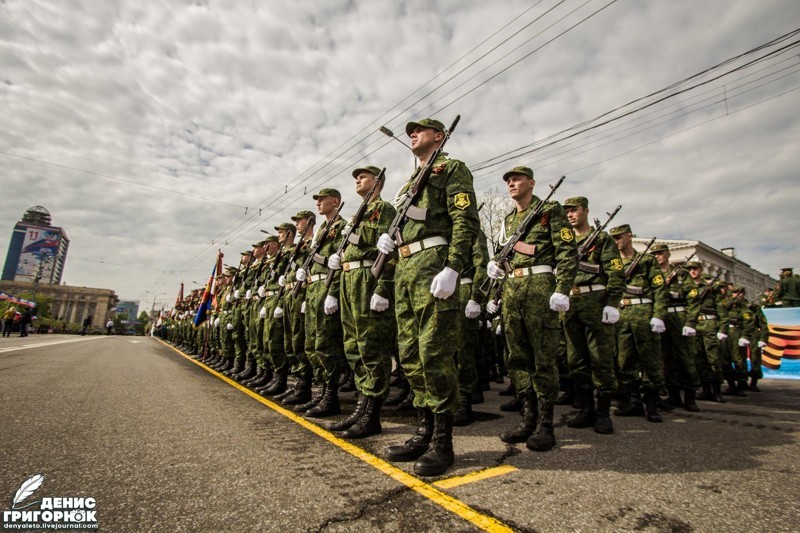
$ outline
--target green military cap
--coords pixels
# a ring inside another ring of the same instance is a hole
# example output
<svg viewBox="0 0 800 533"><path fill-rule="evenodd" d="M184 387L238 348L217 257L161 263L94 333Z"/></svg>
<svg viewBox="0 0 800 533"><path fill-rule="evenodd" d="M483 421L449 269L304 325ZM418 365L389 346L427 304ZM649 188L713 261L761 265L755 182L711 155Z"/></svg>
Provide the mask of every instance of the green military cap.
<svg viewBox="0 0 800 533"><path fill-rule="evenodd" d="M612 228L609 232L611 236L616 236L621 235L627 233L633 233L629 224L624 224L619 226Z"/></svg>
<svg viewBox="0 0 800 533"><path fill-rule="evenodd" d="M785 271L792 272L793 272L793 267L784 267L786 268L781 268L781 272L787 272Z"/></svg>
<svg viewBox="0 0 800 533"><path fill-rule="evenodd" d="M381 171L378 167L369 165L357 168L353 170L352 175L354 178L363 172L367 172L372 174L376 177L380 175Z"/></svg>
<svg viewBox="0 0 800 533"><path fill-rule="evenodd" d="M654 243L651 247L649 251L651 252L649 253L664 252L669 251L669 248L667 244L661 243Z"/></svg>
<svg viewBox="0 0 800 533"><path fill-rule="evenodd" d="M243 256L252 256L252 252L251 250L248 250L246 251L241 252L242 257Z"/></svg>
<svg viewBox="0 0 800 533"><path fill-rule="evenodd" d="M569 198L562 203L563 207L580 207L587 208L589 207L587 198L580 196L576 196L578 197L573 197Z"/></svg>
<svg viewBox="0 0 800 533"><path fill-rule="evenodd" d="M237 268L232 266L228 266L225 271L226 275L232 275L236 274L237 270Z"/></svg>
<svg viewBox="0 0 800 533"><path fill-rule="evenodd" d="M503 176L503 180L507 182L511 175L518 174L524 175L532 179L534 178L534 174L532 170L528 167L518 166L506 172Z"/></svg>
<svg viewBox="0 0 800 533"><path fill-rule="evenodd" d="M418 127L434 129L435 130L443 133L445 130L443 123L435 119L430 118L426 118L416 122L411 122L407 123L405 130L407 135L410 136L414 129Z"/></svg>
<svg viewBox="0 0 800 533"><path fill-rule="evenodd" d="M692 260L685 263L685 267L688 268L702 268L702 264L697 260Z"/></svg>
<svg viewBox="0 0 800 533"><path fill-rule="evenodd" d="M328 197L328 196L340 199L341 201L341 195L339 191L335 189L331 188L322 188L318 194L312 196L313 199L316 200L322 197Z"/></svg>
<svg viewBox="0 0 800 533"><path fill-rule="evenodd" d="M260 241L252 245L254 248L258 248L263 247L267 241L266 239L261 241Z"/></svg>
<svg viewBox="0 0 800 533"><path fill-rule="evenodd" d="M266 244L269 243L278 242L278 237L273 235L268 235L263 242Z"/></svg>
<svg viewBox="0 0 800 533"><path fill-rule="evenodd" d="M315 220L315 214L312 212L308 210L303 210L298 212L295 216L291 217L291 220L296 221L302 219L310 219Z"/></svg>
<svg viewBox="0 0 800 533"><path fill-rule="evenodd" d="M277 231L285 230L288 231L295 232L296 228L294 224L286 222L280 224L274 228ZM277 237L276 240L277 242Z"/></svg>

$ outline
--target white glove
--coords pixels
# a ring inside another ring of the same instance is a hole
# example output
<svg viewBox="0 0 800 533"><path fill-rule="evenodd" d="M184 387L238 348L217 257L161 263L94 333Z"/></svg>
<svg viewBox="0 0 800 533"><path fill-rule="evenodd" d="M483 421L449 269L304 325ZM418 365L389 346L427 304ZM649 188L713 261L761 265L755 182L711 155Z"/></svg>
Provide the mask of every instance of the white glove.
<svg viewBox="0 0 800 533"><path fill-rule="evenodd" d="M234 292L233 297L234 300L240 298L240 292L237 288Z"/></svg>
<svg viewBox="0 0 800 533"><path fill-rule="evenodd" d="M233 325L231 323L227 323L226 328L229 331L234 329Z"/></svg>
<svg viewBox="0 0 800 533"><path fill-rule="evenodd" d="M487 272L490 278L495 279L499 279L504 277L505 273L503 269L499 265L496 261L490 260L487 266Z"/></svg>
<svg viewBox="0 0 800 533"><path fill-rule="evenodd" d="M245 296L245 300L250 300L252 297L252 292L249 288L246 292Z"/></svg>
<svg viewBox="0 0 800 533"><path fill-rule="evenodd" d="M653 317L650 322L651 330L652 332L660 334L666 331L665 323L660 318Z"/></svg>
<svg viewBox="0 0 800 533"><path fill-rule="evenodd" d="M549 305L551 310L556 312L567 311L569 310L569 297L565 295L560 293L554 292L551 296L549 301Z"/></svg>
<svg viewBox="0 0 800 533"><path fill-rule="evenodd" d="M220 323L220 320L218 316L214 321L214 327L218 327Z"/></svg>
<svg viewBox="0 0 800 533"><path fill-rule="evenodd" d="M262 298L264 297L266 292L264 284L258 288L258 296Z"/></svg>
<svg viewBox="0 0 800 533"><path fill-rule="evenodd" d="M763 341L758 341L757 345L758 345L759 348L763 348L767 346L767 343Z"/></svg>
<svg viewBox="0 0 800 533"><path fill-rule="evenodd" d="M333 254L328 258L327 265L329 269L333 270L337 270L341 269L342 257L337 254Z"/></svg>
<svg viewBox="0 0 800 533"><path fill-rule="evenodd" d="M392 238L386 233L383 233L379 238L377 243L377 247L379 251L385 254L390 254L395 250L396 244Z"/></svg>
<svg viewBox="0 0 800 533"><path fill-rule="evenodd" d="M388 309L390 304L389 300L377 294L372 294L370 302L370 310L377 312L383 312Z"/></svg>
<svg viewBox="0 0 800 533"><path fill-rule="evenodd" d="M490 300L487 304L487 312L492 315L496 314L499 310L502 300L498 300L496 304L494 300Z"/></svg>
<svg viewBox="0 0 800 533"><path fill-rule="evenodd" d="M284 310L280 307L276 307L272 316L276 319L282 318L284 315Z"/></svg>
<svg viewBox="0 0 800 533"><path fill-rule="evenodd" d="M620 318L620 314L619 310L611 306L604 306L602 314L602 322L605 324L616 324Z"/></svg>
<svg viewBox="0 0 800 533"><path fill-rule="evenodd" d="M227 303L231 303L232 299L231 294L227 294L225 299Z"/></svg>
<svg viewBox="0 0 800 533"><path fill-rule="evenodd" d="M496 336L500 336L502 333L502 326L500 325L498 325L495 331Z"/></svg>
<svg viewBox="0 0 800 533"><path fill-rule="evenodd" d="M458 278L458 273L450 267L445 267L440 273L435 276L431 284L430 291L435 298L446 299L450 297L455 291Z"/></svg>
<svg viewBox="0 0 800 533"><path fill-rule="evenodd" d="M301 308L300 310L301 314L305 314L306 310L306 303L304 300L302 304L301 303Z"/></svg>
<svg viewBox="0 0 800 533"><path fill-rule="evenodd" d="M692 337L696 336L696 331L695 329L688 326L684 326L682 330L682 335L686 337Z"/></svg>
<svg viewBox="0 0 800 533"><path fill-rule="evenodd" d="M728 335L724 333L720 332L718 332L717 335L716 335L719 341L724 341L727 339Z"/></svg>
<svg viewBox="0 0 800 533"><path fill-rule="evenodd" d="M327 315L331 315L335 313L339 309L338 298L334 296L327 295L324 303L324 313Z"/></svg>
<svg viewBox="0 0 800 533"><path fill-rule="evenodd" d="M467 319L473 319L477 318L480 314L481 310L480 305L476 302L470 299L467 304L465 310L465 315Z"/></svg>
<svg viewBox="0 0 800 533"><path fill-rule="evenodd" d="M285 287L286 285L286 279L285 275L280 275L278 281L279 286L281 287Z"/></svg>
<svg viewBox="0 0 800 533"><path fill-rule="evenodd" d="M745 338L740 338L738 342L738 345L741 347L745 347L750 345L751 344L749 340Z"/></svg>
<svg viewBox="0 0 800 533"><path fill-rule="evenodd" d="M260 309L259 315L261 319L265 319L267 314L266 307L264 306Z"/></svg>
<svg viewBox="0 0 800 533"><path fill-rule="evenodd" d="M306 281L307 275L306 271L302 268L297 268L295 276L297 281L302 282Z"/></svg>

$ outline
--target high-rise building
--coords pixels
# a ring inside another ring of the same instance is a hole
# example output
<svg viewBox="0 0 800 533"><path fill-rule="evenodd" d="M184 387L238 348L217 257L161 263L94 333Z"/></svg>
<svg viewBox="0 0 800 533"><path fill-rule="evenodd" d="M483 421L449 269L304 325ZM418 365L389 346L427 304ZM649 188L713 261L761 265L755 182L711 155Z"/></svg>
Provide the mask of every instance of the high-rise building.
<svg viewBox="0 0 800 533"><path fill-rule="evenodd" d="M63 228L52 226L50 214L44 207L34 206L27 210L20 221L16 223L10 242L6 259L2 274L2 280L36 282L44 284L60 284L69 245L69 240Z"/></svg>

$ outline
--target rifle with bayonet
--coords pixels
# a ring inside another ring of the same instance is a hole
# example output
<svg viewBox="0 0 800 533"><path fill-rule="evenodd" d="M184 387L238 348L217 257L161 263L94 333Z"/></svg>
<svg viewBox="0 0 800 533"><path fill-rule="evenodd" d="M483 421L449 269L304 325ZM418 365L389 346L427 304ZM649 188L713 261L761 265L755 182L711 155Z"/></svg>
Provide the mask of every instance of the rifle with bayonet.
<svg viewBox="0 0 800 533"><path fill-rule="evenodd" d="M566 176L562 176L555 184L550 186L550 192L547 197L541 200L526 216L517 227L512 235L504 244L500 251L496 255L494 259L505 271L508 275L512 272L509 262L512 253L522 237L523 238L534 221L541 214L545 207L564 180ZM485 295L490 293L497 280L488 277L481 286L480 289Z"/></svg>
<svg viewBox="0 0 800 533"><path fill-rule="evenodd" d="M613 212L607 214L609 218L602 225L599 218L594 218L595 225L595 229L583 242L578 249L578 253L579 261L586 259L591 252L599 236L614 218L621 209L622 205L618 205Z"/></svg>
<svg viewBox="0 0 800 533"><path fill-rule="evenodd" d="M665 286L669 286L672 281L681 273L686 270L685 265L692 260L695 256L697 252L693 252L689 257L669 274L665 280Z"/></svg>
<svg viewBox="0 0 800 533"><path fill-rule="evenodd" d="M409 213L420 209L412 205L418 198L431 176L436 161L442 153L445 145L460 120L460 115L457 115L449 129L444 132L444 137L438 148L432 153L425 166L418 169L413 182L403 196L397 208L397 212L387 231L388 235L399 245L401 241L401 232L409 218ZM379 250L375 263L371 266L371 272L376 279L380 277L389 256Z"/></svg>
<svg viewBox="0 0 800 533"><path fill-rule="evenodd" d="M634 272L644 256L645 256L655 241L657 237L653 237L647 244L644 250L630 263L625 271L626 283L629 282Z"/></svg>
<svg viewBox="0 0 800 533"><path fill-rule="evenodd" d="M267 273L264 284L265 287L275 275L276 268L280 261L282 257L282 253L285 245L285 238L284 242L280 243L279 248Z"/></svg>
<svg viewBox="0 0 800 533"><path fill-rule="evenodd" d="M300 236L299 241L296 245L290 256L283 274L285 281L290 272L292 267L295 263L302 247L304 242L303 236ZM282 286L280 286L276 295L276 301L280 302L280 298L281 299L285 291L285 284Z"/></svg>
<svg viewBox="0 0 800 533"><path fill-rule="evenodd" d="M373 195L384 176L386 168L382 168L372 187L361 203L352 220L352 223L347 226L343 234L343 238L336 251L335 255L342 257L346 248L350 244L358 244L359 236L355 234L355 230L357 229L366 213L367 206L371 200ZM331 286L335 272L330 268L324 282L326 287Z"/></svg>
<svg viewBox="0 0 800 533"><path fill-rule="evenodd" d="M722 272L718 272L706 285L703 290L699 295L700 302L702 302L709 292L713 289L714 285L720 276Z"/></svg>
<svg viewBox="0 0 800 533"><path fill-rule="evenodd" d="M309 270L313 261L322 263L324 258L319 255L319 251L325 242L329 232L329 227L325 227L326 231L322 232L317 241L313 242L309 250L309 253L302 266L307 275L310 276ZM299 294L302 283L298 281L292 289L292 296L296 297ZM339 206L331 219L331 223L336 221L345 202L340 202Z"/></svg>

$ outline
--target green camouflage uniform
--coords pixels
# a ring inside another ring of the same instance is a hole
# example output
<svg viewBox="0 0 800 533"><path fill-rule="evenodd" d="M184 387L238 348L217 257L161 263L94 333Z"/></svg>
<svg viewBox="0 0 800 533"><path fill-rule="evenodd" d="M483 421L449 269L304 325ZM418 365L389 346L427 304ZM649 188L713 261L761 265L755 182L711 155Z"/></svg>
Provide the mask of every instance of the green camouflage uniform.
<svg viewBox="0 0 800 533"><path fill-rule="evenodd" d="M675 387L682 389L697 389L700 385L700 378L696 369L694 354L690 348L689 337L683 336L683 329L686 324L687 294L695 285L687 273L683 271L673 277L666 288L668 296L667 311L665 322L666 330L661 336L661 344L664 364L666 388ZM670 267L668 271L664 272L664 280L668 279L675 267Z"/></svg>
<svg viewBox="0 0 800 533"><path fill-rule="evenodd" d="M768 323L765 315L761 307L756 304L751 304L750 309L753 323L751 327L753 331L752 342L750 346L750 365L749 376L756 380L763 378L763 373L761 365L762 349L758 346L758 342L768 343L769 335Z"/></svg>
<svg viewBox="0 0 800 533"><path fill-rule="evenodd" d="M559 313L551 311L549 301L554 291L564 295L569 295L577 273L578 258L574 235L563 207L556 202L548 202L540 216L529 228L526 234L520 241L533 247L530 255L521 251L515 252L509 262L512 271L503 284L502 322L508 347L508 370L519 397L529 395L534 391L539 399L551 402L555 401L559 388L557 361L561 332ZM514 211L505 217L502 240L507 240L526 216L541 200L534 195L528 208L522 212ZM527 267L549 267L557 272L526 274Z"/></svg>
<svg viewBox="0 0 800 533"><path fill-rule="evenodd" d="M614 394L618 388L614 368L616 353L616 339L614 325L602 323L603 309L607 306L618 308L625 284L622 261L617 246L607 232L601 232L586 256L579 263L573 289L570 293L570 307L564 316L564 328L567 346L567 360L572 378L578 389L596 389L605 394ZM584 235L576 235L576 244L579 248L583 241L590 236L591 232Z"/></svg>
<svg viewBox="0 0 800 533"><path fill-rule="evenodd" d="M750 341L754 338L753 317L743 300L734 296L727 300L726 308L728 313L728 337L725 342L720 345L720 351L722 364L723 376L726 381L735 381L740 383L747 380L747 346L739 346L739 339L744 338Z"/></svg>
<svg viewBox="0 0 800 533"><path fill-rule="evenodd" d="M664 387L664 377L659 335L652 332L650 321L654 317L662 320L666 319L667 295L664 284L664 278L656 259L647 254L642 257L635 270L629 277L623 296L620 321L617 325L618 349L618 359L622 384L627 387L641 383L646 387L650 387L658 390ZM636 250L633 256L627 259L623 258L623 265L627 266L642 254ZM633 303L644 299L650 300L650 303Z"/></svg>
<svg viewBox="0 0 800 533"><path fill-rule="evenodd" d="M783 308L784 307L800 307L800 276L796 275L789 275L781 278L779 281L775 294L775 302L780 301Z"/></svg>
<svg viewBox="0 0 800 533"><path fill-rule="evenodd" d="M415 407L437 413L454 413L459 406L458 382L455 361L458 342L457 314L463 312L457 294L445 299L435 298L431 292L431 282L446 266L460 273L470 260L473 242L480 226L471 174L463 162L442 156L434 162L433 172L415 204L420 208L427 209L425 220L409 220L402 230L402 243L406 245L434 237L444 237L448 245L430 247L404 257L403 246L399 249L399 257L395 277L395 301L400 361L415 395L414 402ZM411 186L413 178L399 190L398 198Z"/></svg>
<svg viewBox="0 0 800 533"><path fill-rule="evenodd" d="M236 360L246 358L248 349L247 328L249 316L249 311L246 300L244 299L247 283L247 278L253 269L248 266L239 282L234 288L234 293L239 290L239 297L232 296L233 302L233 334L235 353Z"/></svg>
<svg viewBox="0 0 800 533"><path fill-rule="evenodd" d="M728 316L722 295L717 287L711 288L702 296L708 281L702 280L687 292L688 308L684 325L697 330L697 336L690 341L690 347L694 354L695 362L701 381L718 384L723 381L722 366L719 351L718 333L727 334L728 326Z"/></svg>
<svg viewBox="0 0 800 533"><path fill-rule="evenodd" d="M291 259L295 247L300 245L301 249L292 264L287 263L287 268L283 271L287 282L279 303L284 312L283 322L284 330L284 348L291 365L291 374L300 378L311 372L311 365L306 353L305 316L301 311L306 295L305 283L301 284L297 297L291 295L296 281L290 282L290 280L295 280L296 269L302 265L307 255L308 241L303 240L287 251L287 260Z"/></svg>
<svg viewBox="0 0 800 533"><path fill-rule="evenodd" d="M251 281L246 286L251 295L250 299L246 299L248 312L247 334L248 344L248 357L255 359L258 365L265 368L265 355L264 345L262 341L263 332L265 324L259 313L262 306L262 298L258 295L257 291L266 272L269 266L269 261L268 256L264 255L253 263Z"/></svg>
<svg viewBox="0 0 800 533"><path fill-rule="evenodd" d="M460 284L457 290L462 312L459 316L461 330L457 360L460 394L467 395L477 392L479 358L482 356L480 327L482 316L471 319L466 317L463 311L470 299L482 306L486 298L480 288L487 278L486 267L489 260L489 254L484 232L480 229L473 245L471 259L460 276Z"/></svg>
<svg viewBox="0 0 800 533"><path fill-rule="evenodd" d="M278 303L278 291L280 287L278 283L279 275L285 270L289 260L288 254L282 250L277 254L264 269L263 284L265 291L265 296L263 300L263 307L265 311L264 327L262 333L264 351L272 369L276 372L282 371L288 365L287 353L285 347L285 331L283 318L275 318L274 313Z"/></svg>
<svg viewBox="0 0 800 533"><path fill-rule="evenodd" d="M377 281L371 273L370 267L378 255L376 245L380 235L386 232L396 214L395 207L378 197L369 202L363 218L353 234L358 237L353 237L345 250L342 260L340 311L344 338L344 348L347 361L353 371L358 391L365 396L383 399L387 397L392 363L390 352L386 347L395 343L396 326L393 307L391 301L394 296L394 264L389 261ZM378 312L370 310L370 301L373 293L390 300L390 305L386 311Z"/></svg>

